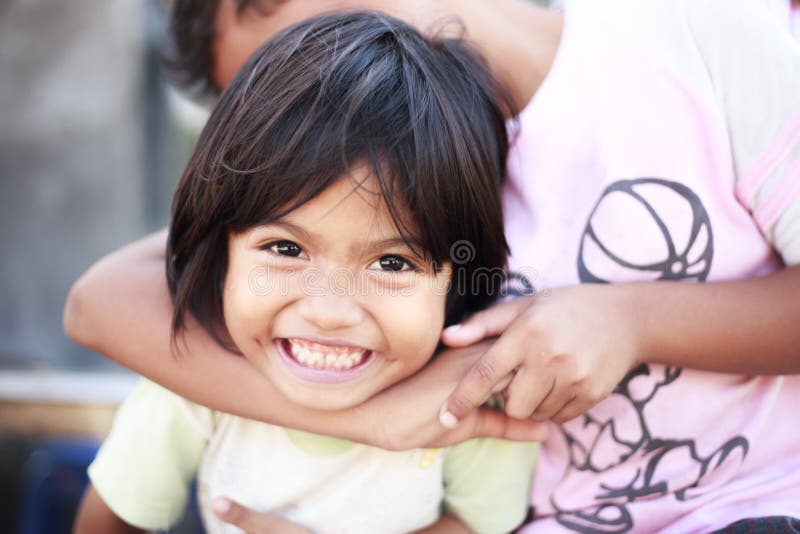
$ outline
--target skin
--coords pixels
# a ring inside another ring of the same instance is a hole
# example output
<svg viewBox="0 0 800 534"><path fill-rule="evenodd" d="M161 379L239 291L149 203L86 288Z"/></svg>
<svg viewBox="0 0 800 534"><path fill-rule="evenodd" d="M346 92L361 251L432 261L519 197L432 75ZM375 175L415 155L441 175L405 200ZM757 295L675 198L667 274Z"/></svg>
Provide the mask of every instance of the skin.
<svg viewBox="0 0 800 534"><path fill-rule="evenodd" d="M73 526L73 534L94 534L100 532L108 534L139 534L147 531L128 524L123 521L110 510L90 483L83 496L77 512L75 522Z"/></svg>

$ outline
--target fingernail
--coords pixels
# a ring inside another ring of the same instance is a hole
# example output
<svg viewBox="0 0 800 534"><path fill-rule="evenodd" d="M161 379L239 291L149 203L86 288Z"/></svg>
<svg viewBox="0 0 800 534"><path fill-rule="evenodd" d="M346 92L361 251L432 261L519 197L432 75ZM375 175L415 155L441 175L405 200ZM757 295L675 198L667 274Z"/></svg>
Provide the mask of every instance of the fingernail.
<svg viewBox="0 0 800 534"><path fill-rule="evenodd" d="M444 329L444 333L450 334L458 332L462 327L462 325L460 324L455 324Z"/></svg>
<svg viewBox="0 0 800 534"><path fill-rule="evenodd" d="M446 410L442 410L439 415L439 420L442 426L449 429L454 429L459 422L455 415L450 412Z"/></svg>
<svg viewBox="0 0 800 534"><path fill-rule="evenodd" d="M215 512L219 514L225 514L229 511L231 507L231 503L229 500L222 498L215 498L212 503L212 507Z"/></svg>

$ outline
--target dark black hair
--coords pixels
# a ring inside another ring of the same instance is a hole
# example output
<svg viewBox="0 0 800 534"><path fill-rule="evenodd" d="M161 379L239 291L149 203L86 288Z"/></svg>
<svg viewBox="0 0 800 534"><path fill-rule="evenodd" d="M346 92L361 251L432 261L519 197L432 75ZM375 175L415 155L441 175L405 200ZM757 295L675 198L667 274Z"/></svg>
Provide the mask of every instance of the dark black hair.
<svg viewBox="0 0 800 534"><path fill-rule="evenodd" d="M180 332L188 311L213 333L222 322L222 289L227 267L228 234L274 221L321 193L356 165L368 164L400 234L409 239L408 220L417 229L416 242L432 262L450 261L454 245L461 244L469 249L453 261L459 280L473 280L478 269L502 269L508 252L503 230L500 191L508 145L504 112L512 107L481 58L460 39L428 38L403 21L374 12L354 12L313 18L282 31L254 53L226 89L209 118L175 194L168 245L167 280L174 302L173 334ZM498 288L488 277L481 287L453 283L447 298L446 321L451 322L468 310L482 307Z"/></svg>

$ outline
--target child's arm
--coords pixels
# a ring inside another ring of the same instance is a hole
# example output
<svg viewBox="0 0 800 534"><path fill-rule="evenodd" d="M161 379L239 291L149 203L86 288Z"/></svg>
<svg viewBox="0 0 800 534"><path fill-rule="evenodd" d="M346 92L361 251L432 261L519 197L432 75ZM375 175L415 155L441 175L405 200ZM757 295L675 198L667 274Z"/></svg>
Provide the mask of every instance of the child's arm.
<svg viewBox="0 0 800 534"><path fill-rule="evenodd" d="M448 400L447 410L458 418L486 399L493 384L512 370L518 370L509 388L508 413L514 416L565 421L577 416L608 395L628 370L643 362L659 363L702 370L753 375L800 373L800 265L760 278L731 282L693 283L657 282L629 284L584 285L554 289L548 296L532 296L505 303L471 317L458 328L446 330L443 337L452 347L473 343L487 336L503 334L475 365Z"/></svg>
<svg viewBox="0 0 800 534"><path fill-rule="evenodd" d="M528 421L517 421L495 411L477 411L454 432L446 432L437 422L438 408L480 351L463 351L441 356L426 371L385 392L358 408L336 412L322 412L295 406L278 393L269 381L253 369L247 361L224 350L203 329L191 321L185 335L180 338L181 354L172 355L170 333L172 303L167 289L164 270L165 231L161 231L108 255L91 268L74 286L67 300L64 316L64 329L72 339L173 390L185 397L218 410L283 426L350 439L389 449L404 449L436 443L443 444L458 442L477 436L494 436L512 439L544 439L544 427Z"/></svg>
<svg viewBox="0 0 800 534"><path fill-rule="evenodd" d="M312 534L310 530L298 524L283 518L279 515L257 512L234 501L224 498L217 498L212 504L213 511L221 520L237 527L247 534Z"/></svg>
<svg viewBox="0 0 800 534"><path fill-rule="evenodd" d="M257 512L238 503L227 499L217 499L213 506L215 514L222 520L241 529L248 534L309 534L309 530L302 526L291 522L276 515ZM463 533L468 534L472 532L464 523L454 516L445 514L434 524L418 532L420 534L456 534Z"/></svg>
<svg viewBox="0 0 800 534"><path fill-rule="evenodd" d="M133 534L148 532L125 522L112 512L90 483L85 492L77 513L73 529L73 534L94 534L98 533L113 534Z"/></svg>
<svg viewBox="0 0 800 534"><path fill-rule="evenodd" d="M461 520L449 514L445 514L434 524L417 532L420 534L457 534L462 533L467 534L471 534L473 531L466 526Z"/></svg>

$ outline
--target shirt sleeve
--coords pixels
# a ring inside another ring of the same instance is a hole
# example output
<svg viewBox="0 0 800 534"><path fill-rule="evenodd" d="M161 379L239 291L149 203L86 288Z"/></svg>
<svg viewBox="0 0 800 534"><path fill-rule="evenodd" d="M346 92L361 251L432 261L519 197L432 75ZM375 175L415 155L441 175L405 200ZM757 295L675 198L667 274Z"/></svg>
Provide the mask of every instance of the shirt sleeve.
<svg viewBox="0 0 800 534"><path fill-rule="evenodd" d="M750 0L731 0L724 2L709 0L686 0L686 9L688 25L705 63L721 109L727 121L736 177L736 196L752 214L754 221L788 266L800 263L800 45L787 30L761 3Z"/></svg>
<svg viewBox="0 0 800 534"><path fill-rule="evenodd" d="M166 529L178 522L186 506L192 481L200 463L206 443L206 436L184 405L187 401L153 383L142 379L117 412L111 431L88 470L89 477L98 494L116 515L131 525L148 530Z"/></svg>
<svg viewBox="0 0 800 534"><path fill-rule="evenodd" d="M474 531L480 533L500 533L513 531L525 520L530 505L529 496L533 470L538 454L538 444L517 442L494 439L474 439L461 444L449 450L444 460L443 473L445 491L444 502L445 510L463 521Z"/></svg>

